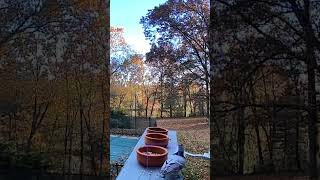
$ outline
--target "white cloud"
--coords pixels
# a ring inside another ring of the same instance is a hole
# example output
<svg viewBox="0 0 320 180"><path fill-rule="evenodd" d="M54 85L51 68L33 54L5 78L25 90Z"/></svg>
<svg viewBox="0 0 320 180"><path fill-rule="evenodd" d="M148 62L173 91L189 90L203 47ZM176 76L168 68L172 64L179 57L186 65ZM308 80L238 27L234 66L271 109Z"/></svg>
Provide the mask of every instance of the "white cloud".
<svg viewBox="0 0 320 180"><path fill-rule="evenodd" d="M124 36L127 43L138 53L144 54L148 52L150 52L149 51L151 47L149 44L149 41L146 40L143 32L143 28L140 26L133 26L129 28L124 28Z"/></svg>
<svg viewBox="0 0 320 180"><path fill-rule="evenodd" d="M150 48L149 42L147 40L146 41L144 36L126 36L126 40L129 45L132 46L133 49L139 53L145 54L145 53L149 52Z"/></svg>

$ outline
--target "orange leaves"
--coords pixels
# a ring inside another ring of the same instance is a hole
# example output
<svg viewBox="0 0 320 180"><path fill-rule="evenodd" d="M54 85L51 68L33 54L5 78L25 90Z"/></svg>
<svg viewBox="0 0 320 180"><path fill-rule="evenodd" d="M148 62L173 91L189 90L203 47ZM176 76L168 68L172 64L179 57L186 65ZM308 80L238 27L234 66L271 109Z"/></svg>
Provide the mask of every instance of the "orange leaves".
<svg viewBox="0 0 320 180"><path fill-rule="evenodd" d="M144 64L142 55L139 55L137 54L133 56L132 59L132 64L140 66L144 66L142 65Z"/></svg>
<svg viewBox="0 0 320 180"><path fill-rule="evenodd" d="M122 28L111 27L110 29L110 33L111 37L110 40L110 44L111 48L115 48L119 46L123 46L126 45L126 42L124 38L124 29Z"/></svg>

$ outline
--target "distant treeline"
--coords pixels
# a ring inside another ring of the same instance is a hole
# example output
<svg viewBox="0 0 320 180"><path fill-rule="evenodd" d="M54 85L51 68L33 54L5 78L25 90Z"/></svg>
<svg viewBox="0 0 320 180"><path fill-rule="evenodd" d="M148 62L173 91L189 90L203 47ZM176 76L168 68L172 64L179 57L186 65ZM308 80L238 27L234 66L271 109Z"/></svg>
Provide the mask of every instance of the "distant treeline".
<svg viewBox="0 0 320 180"><path fill-rule="evenodd" d="M108 167L109 161L109 114L109 54L108 50L109 34L109 11L109 2L87 1L27 1L6 1L1 3L0 18L0 55L0 136L1 158L0 162L13 168L40 169L46 171L64 174L71 173L100 175L109 173Z"/></svg>

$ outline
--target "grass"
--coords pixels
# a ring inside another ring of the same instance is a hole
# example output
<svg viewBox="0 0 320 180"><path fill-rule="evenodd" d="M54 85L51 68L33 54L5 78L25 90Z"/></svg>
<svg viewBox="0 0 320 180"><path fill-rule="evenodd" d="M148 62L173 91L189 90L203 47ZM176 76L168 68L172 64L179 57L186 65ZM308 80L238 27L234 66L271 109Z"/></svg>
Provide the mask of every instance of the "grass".
<svg viewBox="0 0 320 180"><path fill-rule="evenodd" d="M184 118L182 119L157 119L157 123L159 127L162 127L177 131L178 137L178 142L184 145L185 151L192 153L202 154L209 151L210 139L210 131L208 122L206 118ZM185 167L182 172L185 180L203 180L210 179L210 161L206 160L187 157L187 163L186 167Z"/></svg>

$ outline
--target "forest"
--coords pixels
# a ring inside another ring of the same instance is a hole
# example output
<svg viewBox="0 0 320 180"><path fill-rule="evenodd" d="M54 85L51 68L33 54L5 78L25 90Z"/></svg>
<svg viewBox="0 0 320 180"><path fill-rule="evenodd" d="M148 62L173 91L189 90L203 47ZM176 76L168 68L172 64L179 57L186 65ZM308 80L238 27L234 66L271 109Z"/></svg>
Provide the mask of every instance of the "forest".
<svg viewBox="0 0 320 180"><path fill-rule="evenodd" d="M174 1L170 0L160 6L149 11L149 13L142 17L140 22L143 26L146 39L150 41L151 47L150 51L145 54L140 54L134 51L126 41L124 37L125 29L117 27L111 27L110 33L111 37L110 45L111 65L111 83L110 98L111 108L114 113L119 113L146 118L150 117L155 118L192 117L209 117L209 62L207 34L207 30L209 22L209 1L191 1L187 3L180 1Z"/></svg>
<svg viewBox="0 0 320 180"><path fill-rule="evenodd" d="M150 41L150 51L145 54L137 53L127 42L124 35L127 29L110 26L109 19L109 1L73 0L69 1L47 0L24 0L14 1L4 0L0 6L0 170L10 171L15 170L27 171L36 170L62 174L74 174L109 175L109 137L112 120L125 118L162 119L162 125L170 124L172 119L180 119L179 123L190 117L209 119L210 130L211 172L214 176L274 174L307 175L314 179L319 178L320 166L319 100L320 61L320 2L315 0L209 0L168 0L150 10L140 21L146 39ZM182 133L191 132L184 137L190 145L192 132L188 129ZM194 172L202 169L195 164ZM202 148L207 150L207 146L200 144Z"/></svg>
<svg viewBox="0 0 320 180"><path fill-rule="evenodd" d="M278 174L282 173L310 175L311 179L317 179L320 165L319 146L320 142L318 130L319 124L318 116L319 102L319 64L320 36L319 12L320 5L318 1L304 0L287 0L283 1L275 0L266 1L260 0L245 1L237 0L218 0L211 1L210 12L210 92L210 110L211 146L212 154L214 158L212 171L216 174L261 174L266 173Z"/></svg>
<svg viewBox="0 0 320 180"><path fill-rule="evenodd" d="M209 49L208 34L210 9L208 0L151 0L139 0L135 1L129 0L121 0L111 2L111 12L117 11L111 20L110 39L110 59L111 63L110 92L111 122L110 127L111 137L111 153L120 152L120 149L130 148L128 143L124 140L120 142L118 138L112 138L117 135L121 137L134 136L140 137L140 142L147 127L154 126L165 128L176 135L170 136L170 140L177 138L178 143L183 145L186 151L196 153L206 153L210 150L209 108L209 80ZM182 171L184 179L200 180L210 178L210 161L199 158L187 157L187 164ZM115 177L120 177L132 167L131 163L135 153L133 147L121 158L112 158L111 167ZM140 51L145 47L140 37L146 40L149 45L146 51ZM147 173L157 172L157 170L146 168ZM119 176L117 168L119 164L123 166ZM148 175L143 178L155 179ZM131 38L140 43L132 43ZM127 6L122 7L121 3ZM133 33L137 37L132 37Z"/></svg>
<svg viewBox="0 0 320 180"><path fill-rule="evenodd" d="M109 175L109 149L108 145L109 139L109 66L109 1L86 1L28 0L26 1L1 1L0 6L0 124L0 166L1 172L12 172L28 178L22 172L31 173L35 171L63 174L74 174Z"/></svg>

